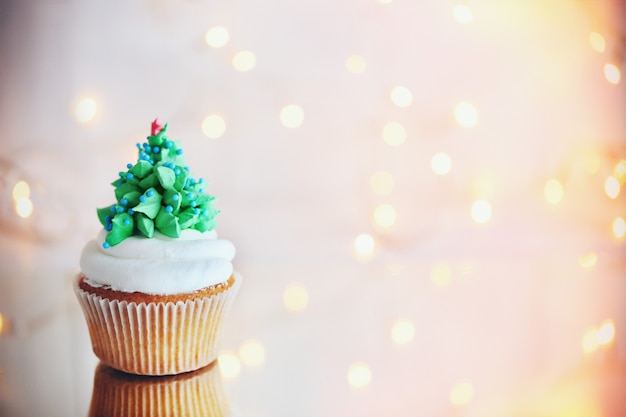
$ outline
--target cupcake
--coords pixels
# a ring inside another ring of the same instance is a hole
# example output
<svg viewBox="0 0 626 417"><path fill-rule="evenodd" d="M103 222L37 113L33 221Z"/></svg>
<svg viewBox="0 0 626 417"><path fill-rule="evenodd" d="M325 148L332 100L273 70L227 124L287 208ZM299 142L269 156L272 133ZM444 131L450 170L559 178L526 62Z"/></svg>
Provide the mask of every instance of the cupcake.
<svg viewBox="0 0 626 417"><path fill-rule="evenodd" d="M112 184L115 189L115 204L96 210L103 228L99 234L85 245L80 258L81 271L75 282L74 289L85 316L94 353L104 363L111 367L128 373L144 375L171 375L196 370L213 362L217 358L221 328L241 282L241 277L233 271L234 246L230 241L218 238L215 230L217 211L213 204L215 198L205 193L205 180L193 178L185 163L182 148L167 136L167 124L162 126L157 119L152 124L151 134L143 144L137 144L139 157L135 164L130 164Z"/></svg>
<svg viewBox="0 0 626 417"><path fill-rule="evenodd" d="M96 369L94 379L94 386L88 416L93 417L155 417L164 416L225 417L231 414L228 399L224 391L219 368L214 364L189 373L159 377L132 375L117 371L101 362Z"/></svg>

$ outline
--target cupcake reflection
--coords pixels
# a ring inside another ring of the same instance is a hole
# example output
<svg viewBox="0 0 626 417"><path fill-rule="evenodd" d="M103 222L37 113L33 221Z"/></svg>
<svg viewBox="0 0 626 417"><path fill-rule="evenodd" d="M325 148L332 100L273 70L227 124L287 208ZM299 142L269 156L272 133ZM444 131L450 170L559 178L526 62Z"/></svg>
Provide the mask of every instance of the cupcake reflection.
<svg viewBox="0 0 626 417"><path fill-rule="evenodd" d="M192 372L169 376L143 376L127 374L116 370L106 365L101 362L96 368L94 380L94 387L88 417L98 417L163 416L224 417L230 415L228 401L224 391L219 368L215 362L208 366Z"/></svg>

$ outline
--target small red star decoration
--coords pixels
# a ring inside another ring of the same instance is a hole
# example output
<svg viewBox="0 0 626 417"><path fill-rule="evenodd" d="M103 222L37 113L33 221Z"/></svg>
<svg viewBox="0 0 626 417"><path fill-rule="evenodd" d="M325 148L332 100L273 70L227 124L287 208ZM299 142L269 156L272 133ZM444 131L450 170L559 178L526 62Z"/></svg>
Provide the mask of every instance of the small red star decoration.
<svg viewBox="0 0 626 417"><path fill-rule="evenodd" d="M163 126L158 118L155 118L151 125L151 133L152 135L156 135L162 130Z"/></svg>

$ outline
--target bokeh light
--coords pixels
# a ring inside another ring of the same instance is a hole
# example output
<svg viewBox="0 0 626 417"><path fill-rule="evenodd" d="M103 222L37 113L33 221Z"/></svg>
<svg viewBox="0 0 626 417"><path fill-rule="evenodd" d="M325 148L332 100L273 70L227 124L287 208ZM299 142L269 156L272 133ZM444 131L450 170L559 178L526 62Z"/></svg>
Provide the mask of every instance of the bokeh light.
<svg viewBox="0 0 626 417"><path fill-rule="evenodd" d="M357 236L354 241L354 248L356 253L361 256L367 256L371 255L374 251L376 244L375 239L370 235L365 233Z"/></svg>
<svg viewBox="0 0 626 417"><path fill-rule="evenodd" d="M431 158L431 167L434 173L438 175L444 175L449 173L451 169L452 162L450 156L444 152L440 152L436 154Z"/></svg>
<svg viewBox="0 0 626 417"><path fill-rule="evenodd" d="M474 393L474 389L472 384L468 382L462 382L453 386L450 393L450 401L453 405L458 406L463 406L467 404L472 400Z"/></svg>
<svg viewBox="0 0 626 417"><path fill-rule="evenodd" d="M283 303L285 307L288 311L295 312L299 312L304 310L308 305L308 300L309 298L307 289L303 286L299 284L294 283L287 286L283 292Z"/></svg>
<svg viewBox="0 0 626 417"><path fill-rule="evenodd" d="M386 204L382 204L377 206L374 210L373 216L375 225L384 228L390 228L394 226L397 219L397 215L396 211L392 205Z"/></svg>
<svg viewBox="0 0 626 417"><path fill-rule="evenodd" d="M443 287L448 285L451 281L453 274L452 268L449 264L442 262L437 262L431 267L430 276L432 282L437 286Z"/></svg>
<svg viewBox="0 0 626 417"><path fill-rule="evenodd" d="M227 29L221 26L211 27L206 33L205 36L205 40L208 45L213 48L220 48L225 46L228 42L230 38L230 35Z"/></svg>
<svg viewBox="0 0 626 417"><path fill-rule="evenodd" d="M486 198L493 196L496 191L497 180L495 175L488 173L484 173L477 176L472 182L472 192L475 197Z"/></svg>
<svg viewBox="0 0 626 417"><path fill-rule="evenodd" d="M555 205L561 201L563 197L563 188L561 184L558 180L553 178L547 181L544 187L544 197L550 204Z"/></svg>
<svg viewBox="0 0 626 417"><path fill-rule="evenodd" d="M32 201L28 198L19 198L15 203L15 210L18 215L22 218L27 218L31 216L33 212L34 208Z"/></svg>
<svg viewBox="0 0 626 417"><path fill-rule="evenodd" d="M381 195L386 195L392 192L394 187L394 179L392 175L388 172L384 171L377 171L371 176L370 181L370 186L374 193Z"/></svg>
<svg viewBox="0 0 626 417"><path fill-rule="evenodd" d="M613 172L613 176L617 179L619 183L623 185L626 181L626 160L620 160L616 165Z"/></svg>
<svg viewBox="0 0 626 417"><path fill-rule="evenodd" d="M394 343L398 345L404 345L410 343L414 339L415 333L415 327L412 321L405 319L400 319L393 323L391 330L391 336Z"/></svg>
<svg viewBox="0 0 626 417"><path fill-rule="evenodd" d="M597 254L595 252L591 252L580 256L578 259L579 265L584 268L588 269L593 267L597 264L598 258Z"/></svg>
<svg viewBox="0 0 626 417"><path fill-rule="evenodd" d="M583 165L586 171L590 174L594 174L598 172L602 164L602 160L597 149L587 148L581 156Z"/></svg>
<svg viewBox="0 0 626 417"><path fill-rule="evenodd" d="M233 57L232 64L237 71L244 72L250 71L252 69L256 66L256 58L255 54L250 51L245 50L236 53Z"/></svg>
<svg viewBox="0 0 626 417"><path fill-rule="evenodd" d="M304 113L301 107L295 104L291 104L283 107L280 112L279 117L281 122L285 127L292 128L296 128L302 125L304 118Z"/></svg>
<svg viewBox="0 0 626 417"><path fill-rule="evenodd" d="M621 76L621 71L616 65L608 63L609 64L605 64L604 69L604 74L608 82L612 84L617 84L620 82Z"/></svg>
<svg viewBox="0 0 626 417"><path fill-rule="evenodd" d="M218 357L218 364L220 371L221 375L226 379L232 379L236 378L239 374L241 369L241 364L239 359L235 353L229 351L225 351L220 353Z"/></svg>
<svg viewBox="0 0 626 417"><path fill-rule="evenodd" d="M390 96L392 103L398 107L403 108L410 106L413 100L413 96L411 92L408 88L401 86L397 86L392 88Z"/></svg>
<svg viewBox="0 0 626 417"><path fill-rule="evenodd" d="M30 186L27 181L21 180L14 185L14 186L12 190L12 196L15 201L25 198L29 198L31 193Z"/></svg>
<svg viewBox="0 0 626 417"><path fill-rule="evenodd" d="M7 315L0 312L0 337L3 335L7 335L13 333L14 329L13 329L11 321ZM2 373L2 368L0 368L0 378Z"/></svg>
<svg viewBox="0 0 626 417"><path fill-rule="evenodd" d="M585 354L589 354L596 350L598 346L598 332L596 328L592 328L585 332L582 342L582 349Z"/></svg>
<svg viewBox="0 0 626 417"><path fill-rule="evenodd" d="M488 222L492 215L492 208L490 203L485 200L481 199L477 200L472 204L471 213L472 218L475 222L483 224Z"/></svg>
<svg viewBox="0 0 626 417"><path fill-rule="evenodd" d="M626 234L626 222L623 217L619 217L615 218L612 224L612 231L614 236L619 239L623 238Z"/></svg>
<svg viewBox="0 0 626 417"><path fill-rule="evenodd" d="M616 332L615 325L612 319L607 319L601 323L598 327L593 327L587 330L583 336L582 345L583 352L586 354L590 354L601 347L605 347L611 344L614 340Z"/></svg>
<svg viewBox="0 0 626 417"><path fill-rule="evenodd" d="M76 105L74 112L74 115L77 121L81 123L87 123L93 120L97 113L98 107L96 102L94 98L90 97L87 97L80 99Z"/></svg>
<svg viewBox="0 0 626 417"><path fill-rule="evenodd" d="M345 63L346 69L350 72L354 74L361 74L365 72L367 65L365 60L362 56L358 55L351 55L346 59Z"/></svg>
<svg viewBox="0 0 626 417"><path fill-rule="evenodd" d="M356 362L349 367L347 374L348 383L353 387L357 388L361 388L365 387L370 384L372 378L372 374L370 369L368 365L362 362Z"/></svg>
<svg viewBox="0 0 626 417"><path fill-rule="evenodd" d="M602 323L598 329L597 334L597 338L598 344L604 346L608 345L613 342L615 335L615 326L613 320L609 319Z"/></svg>
<svg viewBox="0 0 626 417"><path fill-rule="evenodd" d="M453 7L453 15L456 20L461 23L471 23L473 20L473 13L471 9L466 5L462 4L458 4Z"/></svg>
<svg viewBox="0 0 626 417"><path fill-rule="evenodd" d="M609 198L614 199L619 195L621 187L619 182L616 177L610 176L605 180L604 187L604 189L606 194Z"/></svg>
<svg viewBox="0 0 626 417"><path fill-rule="evenodd" d="M14 208L17 215L22 218L27 218L31 216L33 212L34 208L32 200L30 199L31 191L30 184L26 181L20 180L13 186L12 193L12 197L14 201Z"/></svg>
<svg viewBox="0 0 626 417"><path fill-rule="evenodd" d="M590 32L589 37L589 41L592 48L596 51L601 53L605 51L606 45L606 43L604 37L600 34L596 32Z"/></svg>
<svg viewBox="0 0 626 417"><path fill-rule="evenodd" d="M258 367L262 365L265 361L265 350L263 346L259 341L255 340L248 340L243 342L239 349L239 356L243 365L251 367Z"/></svg>
<svg viewBox="0 0 626 417"><path fill-rule="evenodd" d="M465 128L471 128L476 126L478 122L478 111L472 103L465 101L463 101L456 104L454 108L454 115L455 119L459 125Z"/></svg>
<svg viewBox="0 0 626 417"><path fill-rule="evenodd" d="M219 138L225 133L226 129L226 123L225 119L221 116L217 114L211 114L203 119L202 126L202 131L207 137L212 138Z"/></svg>
<svg viewBox="0 0 626 417"><path fill-rule="evenodd" d="M391 146L399 146L404 143L407 137L407 133L405 128L402 124L398 122L393 121L385 124L383 128L382 135L385 142L386 143Z"/></svg>

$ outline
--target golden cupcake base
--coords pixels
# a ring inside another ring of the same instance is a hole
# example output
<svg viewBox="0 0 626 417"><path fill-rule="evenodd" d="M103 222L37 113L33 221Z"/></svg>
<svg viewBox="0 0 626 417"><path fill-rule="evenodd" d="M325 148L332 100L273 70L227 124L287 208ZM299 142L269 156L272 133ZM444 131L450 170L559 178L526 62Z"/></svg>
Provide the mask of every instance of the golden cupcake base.
<svg viewBox="0 0 626 417"><path fill-rule="evenodd" d="M173 295L157 296L139 293L127 293L90 286L81 274L75 282L74 289L85 316L94 353L101 361L114 368L127 373L142 375L173 375L192 371L206 366L217 358L222 325L242 280L238 275L231 276L227 282L197 292Z"/></svg>

